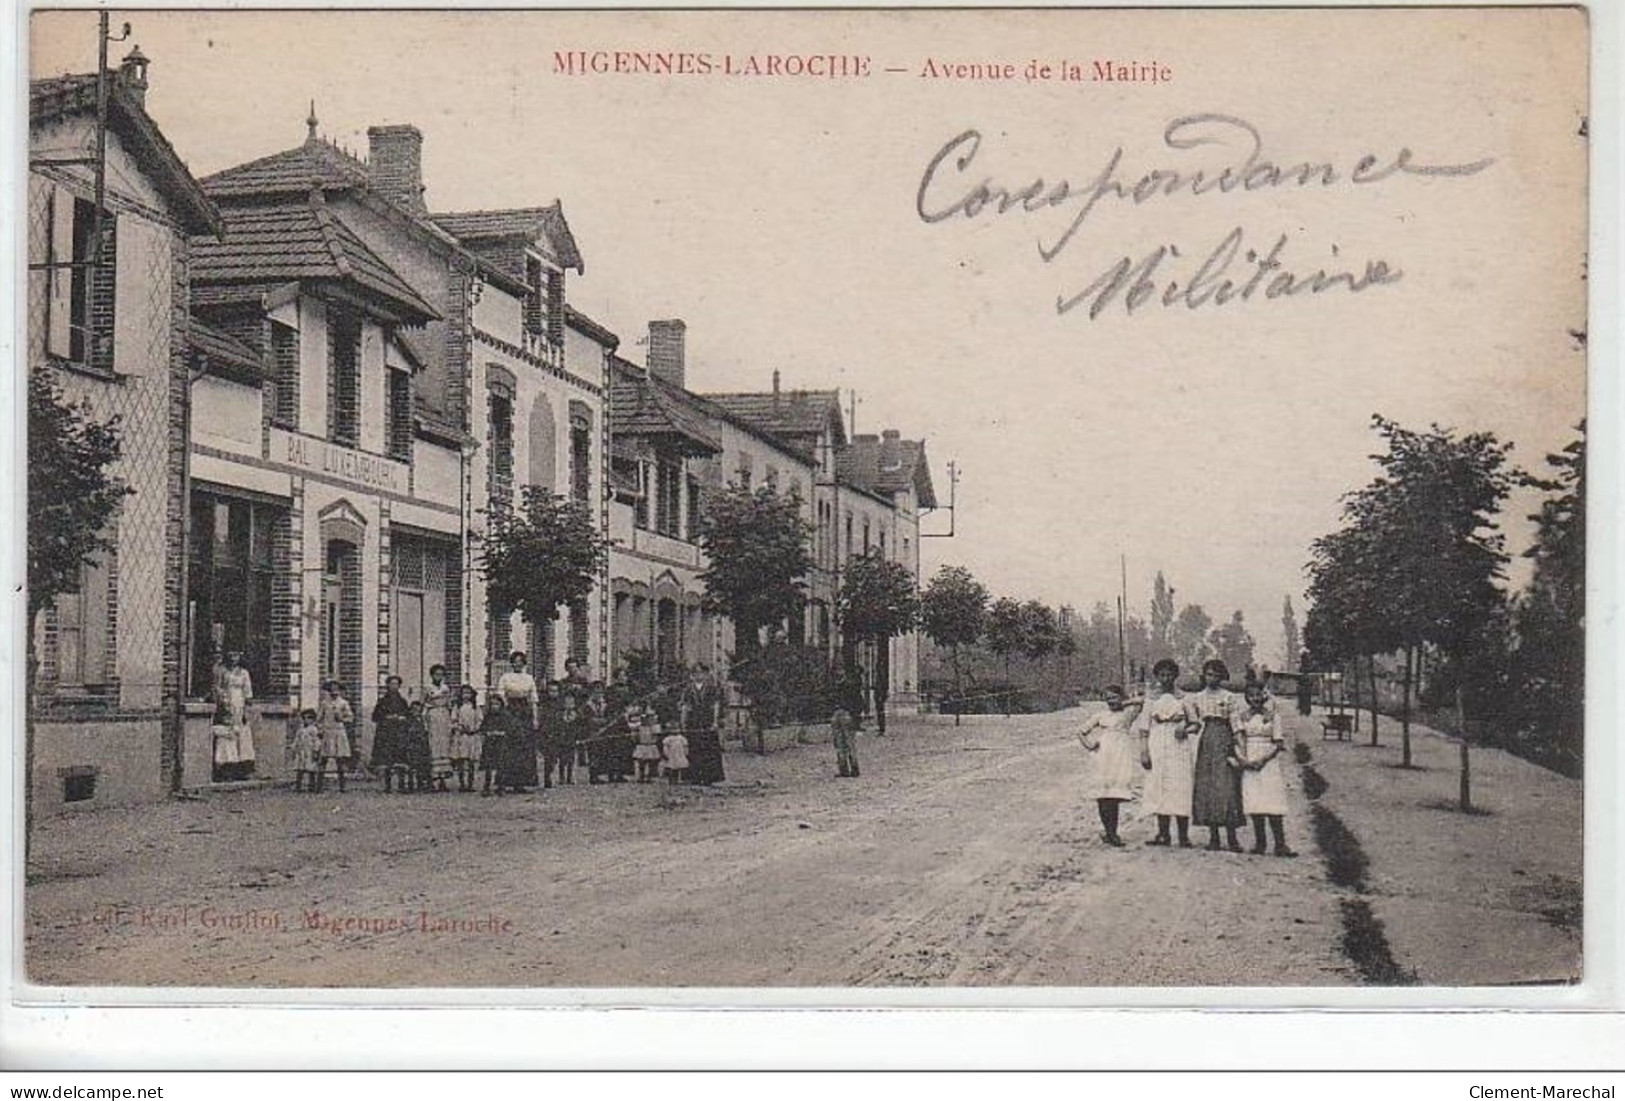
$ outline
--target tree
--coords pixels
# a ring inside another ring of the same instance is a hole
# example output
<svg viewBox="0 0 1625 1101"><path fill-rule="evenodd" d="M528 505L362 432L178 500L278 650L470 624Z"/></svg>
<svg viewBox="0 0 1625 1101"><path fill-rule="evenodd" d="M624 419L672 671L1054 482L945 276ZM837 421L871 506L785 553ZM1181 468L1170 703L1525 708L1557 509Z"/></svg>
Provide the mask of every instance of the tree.
<svg viewBox="0 0 1625 1101"><path fill-rule="evenodd" d="M1583 759L1585 592L1585 424L1578 425L1579 436L1560 452L1546 456L1553 475L1537 484L1552 495L1542 502L1539 512L1529 518L1536 523L1535 541L1525 553L1534 563L1533 577L1514 609L1517 707L1522 726L1533 734L1535 755L1577 776Z"/></svg>
<svg viewBox="0 0 1625 1101"><path fill-rule="evenodd" d="M111 470L121 456L121 425L117 416L100 422L86 402L68 402L49 371L32 371L28 384L27 658L25 760L25 862L31 845L33 822L34 726L34 694L38 663L32 627L37 616L61 595L78 589L82 570L113 548L108 528L123 499L134 491Z"/></svg>
<svg viewBox="0 0 1625 1101"><path fill-rule="evenodd" d="M1174 591L1166 582L1163 573L1159 570L1154 580L1150 627L1150 647L1158 659L1171 655L1173 651L1172 633L1175 614Z"/></svg>
<svg viewBox="0 0 1625 1101"><path fill-rule="evenodd" d="M987 625L989 592L965 567L945 566L934 576L922 595L920 608L923 630L936 644L948 648L954 675L955 714L956 726L960 723L960 701L963 697L960 647L973 645L982 637Z"/></svg>
<svg viewBox="0 0 1625 1101"><path fill-rule="evenodd" d="M476 562L486 581L488 603L494 616L501 618L518 611L528 623L539 624L556 619L560 608L587 599L607 560L609 540L596 526L594 515L585 503L567 500L539 486L524 486L519 509L495 511L488 514L488 528L481 541Z"/></svg>
<svg viewBox="0 0 1625 1101"><path fill-rule="evenodd" d="M1237 609L1229 622L1211 631L1209 641L1216 657L1224 663L1234 676L1244 674L1253 664L1255 643L1244 622L1243 613Z"/></svg>
<svg viewBox="0 0 1625 1101"><path fill-rule="evenodd" d="M1180 611L1173 624L1171 640L1176 659L1183 670L1196 672L1211 653L1207 640L1212 624L1211 618L1200 605L1188 604Z"/></svg>
<svg viewBox="0 0 1625 1101"><path fill-rule="evenodd" d="M1301 647L1298 623L1290 595L1284 598L1282 614L1283 653L1281 669L1296 670L1299 666Z"/></svg>
<svg viewBox="0 0 1625 1101"><path fill-rule="evenodd" d="M843 637L848 648L846 672L850 676L854 672L851 647L858 641L876 644L874 699L878 731L883 734L886 728L885 701L889 684L889 640L913 629L919 618L919 599L912 574L904 565L889 560L876 552L848 560L837 600L837 609Z"/></svg>
<svg viewBox="0 0 1625 1101"><path fill-rule="evenodd" d="M809 548L813 528L803 519L799 495L780 495L765 485L754 490L732 485L709 495L701 526L700 543L710 562L700 578L706 587L706 610L729 617L734 622L737 657L748 661L760 647L759 632L764 627L775 628L799 609L805 601L805 578L814 567Z"/></svg>
<svg viewBox="0 0 1625 1101"><path fill-rule="evenodd" d="M1009 685L1011 677L1010 670L1010 659L1013 654L1024 651L1026 643L1025 632L1027 620L1022 611L1021 602L1009 597L1001 597L994 601L989 612L985 641L987 648L1003 660L1005 679L1004 709L1007 717L1010 709Z"/></svg>
<svg viewBox="0 0 1625 1101"><path fill-rule="evenodd" d="M1020 649L1022 653L1042 667L1050 654L1054 653L1059 645L1061 635L1058 619L1054 610L1038 600L1028 600L1021 605Z"/></svg>

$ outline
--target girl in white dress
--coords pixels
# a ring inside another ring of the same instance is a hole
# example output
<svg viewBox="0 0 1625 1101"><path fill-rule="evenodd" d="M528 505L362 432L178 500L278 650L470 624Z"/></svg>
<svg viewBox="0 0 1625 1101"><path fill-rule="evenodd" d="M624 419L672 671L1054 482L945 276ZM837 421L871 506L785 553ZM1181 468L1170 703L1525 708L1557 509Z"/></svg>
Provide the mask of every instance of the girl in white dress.
<svg viewBox="0 0 1625 1101"><path fill-rule="evenodd" d="M1243 806L1251 820L1254 836L1253 854L1261 855L1266 852L1265 825L1267 820L1274 839L1275 856L1288 857L1297 855L1285 842L1284 817L1286 810L1286 791L1281 757L1285 749L1284 735L1274 700L1269 697L1262 684L1252 682L1245 687L1246 712L1238 727L1238 753L1243 769L1241 776Z"/></svg>
<svg viewBox="0 0 1625 1101"><path fill-rule="evenodd" d="M1129 727L1135 714L1125 709L1125 693L1120 685L1110 685L1105 691L1106 710L1092 713L1077 734L1081 744L1093 755L1092 786L1104 832L1103 841L1114 847L1124 847L1118 832L1121 803L1134 798L1138 767L1135 738Z"/></svg>
<svg viewBox="0 0 1625 1101"><path fill-rule="evenodd" d="M1146 810L1157 817L1157 834L1148 844L1154 846L1171 846L1170 825L1177 823L1178 846L1190 848L1189 832L1197 741L1188 732L1183 701L1176 688L1180 667L1172 660L1164 657L1152 668L1157 684L1133 726L1141 741L1141 765L1149 771L1143 795Z"/></svg>

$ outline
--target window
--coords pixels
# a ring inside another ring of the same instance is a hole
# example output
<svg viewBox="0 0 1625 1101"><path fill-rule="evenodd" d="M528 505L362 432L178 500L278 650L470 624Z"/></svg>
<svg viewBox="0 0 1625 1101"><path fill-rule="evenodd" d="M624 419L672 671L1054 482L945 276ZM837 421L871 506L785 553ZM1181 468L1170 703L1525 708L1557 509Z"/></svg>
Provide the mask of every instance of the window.
<svg viewBox="0 0 1625 1101"><path fill-rule="evenodd" d="M328 434L331 441L346 447L356 447L359 442L360 414L360 392L361 322L355 315L334 312L329 319L329 397Z"/></svg>
<svg viewBox="0 0 1625 1101"><path fill-rule="evenodd" d="M96 225L95 204L58 187L51 195L47 247L49 259L47 317L47 349L52 355L104 371L112 371L116 268L116 215L104 210L100 227L101 249L95 248Z"/></svg>
<svg viewBox="0 0 1625 1101"><path fill-rule="evenodd" d="M863 521L862 532L862 553L867 556L871 547L871 529L870 522L867 518Z"/></svg>
<svg viewBox="0 0 1625 1101"><path fill-rule="evenodd" d="M589 636L588 607L585 601L578 600L569 605L569 616L570 632L569 655L584 667L588 665L589 649Z"/></svg>
<svg viewBox="0 0 1625 1101"><path fill-rule="evenodd" d="M298 428L300 399L299 386L300 363L299 358L299 331L291 326L273 321L270 325L271 357L271 370L273 393L271 408L274 423L292 429Z"/></svg>
<svg viewBox="0 0 1625 1101"><path fill-rule="evenodd" d="M853 552L853 536L854 530L852 513L848 511L845 517L845 557L850 558Z"/></svg>
<svg viewBox="0 0 1625 1101"><path fill-rule="evenodd" d="M406 371L388 370L387 376L388 437L387 442L387 452L390 457L405 462L410 462L412 458L414 431L411 375Z"/></svg>
<svg viewBox="0 0 1625 1101"><path fill-rule="evenodd" d="M592 437L590 416L573 409L571 415L571 499L578 502L591 502L591 443Z"/></svg>
<svg viewBox="0 0 1625 1101"><path fill-rule="evenodd" d="M526 271L525 279L526 291L524 301L524 327L526 334L539 335L546 329L545 308L543 299L545 279L541 261L534 257L526 257L525 263Z"/></svg>
<svg viewBox="0 0 1625 1101"><path fill-rule="evenodd" d="M564 338L565 286L565 277L563 272L550 270L547 274L547 314L546 323L548 340L555 345L562 345Z"/></svg>
<svg viewBox="0 0 1625 1101"><path fill-rule="evenodd" d="M505 510L511 505L513 492L514 453L513 440L513 402L509 393L493 388L488 396L488 410L490 453L488 473L488 494L493 510Z"/></svg>
<svg viewBox="0 0 1625 1101"><path fill-rule="evenodd" d="M690 474L687 478L686 521L685 538L692 543L698 540L703 524L703 506L701 481L696 477Z"/></svg>
<svg viewBox="0 0 1625 1101"><path fill-rule="evenodd" d="M417 691L428 683L428 670L435 664L445 664L452 651L449 642L452 624L447 595L455 576L455 545L396 533L391 545L391 563L394 588L392 631L392 671L403 678L408 691Z"/></svg>
<svg viewBox="0 0 1625 1101"><path fill-rule="evenodd" d="M87 689L98 687L110 679L109 647L111 640L109 626L111 564L105 555L81 567L76 587L72 591L59 594L55 603L56 644L55 649L55 680L60 687Z"/></svg>
<svg viewBox="0 0 1625 1101"><path fill-rule="evenodd" d="M886 536L884 532L880 532L878 539L878 545L879 555L883 560L886 556Z"/></svg>
<svg viewBox="0 0 1625 1101"><path fill-rule="evenodd" d="M737 477L739 487L748 491L752 488L753 466L751 455L745 453L741 453L738 460Z"/></svg>
<svg viewBox="0 0 1625 1101"><path fill-rule="evenodd" d="M765 468L764 483L768 489L776 493L778 489L779 473L776 467L769 463Z"/></svg>
<svg viewBox="0 0 1625 1101"><path fill-rule="evenodd" d="M192 498L191 564L188 576L188 608L191 619L189 696L202 697L212 692L214 667L228 651L242 652L257 695L264 696L287 688L272 681L273 624L286 633L286 614L276 618L273 603L273 538L278 524L286 526L288 513L277 506L201 491Z"/></svg>
<svg viewBox="0 0 1625 1101"><path fill-rule="evenodd" d="M656 529L660 534L674 538L680 538L682 473L682 464L663 458L656 463Z"/></svg>

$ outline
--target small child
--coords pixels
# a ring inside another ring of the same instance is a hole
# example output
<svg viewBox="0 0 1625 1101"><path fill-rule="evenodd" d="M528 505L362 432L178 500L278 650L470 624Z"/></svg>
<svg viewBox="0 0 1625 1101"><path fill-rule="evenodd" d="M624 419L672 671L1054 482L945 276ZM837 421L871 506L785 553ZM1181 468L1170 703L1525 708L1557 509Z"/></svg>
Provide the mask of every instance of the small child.
<svg viewBox="0 0 1625 1101"><path fill-rule="evenodd" d="M581 734L581 715L576 694L572 691L565 691L562 695L556 720L557 728L557 759L556 764L559 784L573 784L573 772L577 755L577 744Z"/></svg>
<svg viewBox="0 0 1625 1101"><path fill-rule="evenodd" d="M459 691L459 702L453 714L452 764L460 792L475 791L474 774L481 758L483 716L478 705L478 692L473 686L464 684Z"/></svg>
<svg viewBox="0 0 1625 1101"><path fill-rule="evenodd" d="M321 736L315 789L321 791L325 784L325 775L330 763L336 775L340 793L345 792L347 767L351 764L354 754L348 726L353 722L353 711L342 693L342 687L338 681L330 681L324 685L316 713Z"/></svg>
<svg viewBox="0 0 1625 1101"><path fill-rule="evenodd" d="M855 749L856 731L852 716L845 707L835 709L831 718L831 730L832 738L837 754L838 777L855 778L860 775Z"/></svg>
<svg viewBox="0 0 1625 1101"><path fill-rule="evenodd" d="M313 709L304 709L301 714L301 722L294 735L291 748L291 761L295 776L295 792L305 790L305 778L309 779L308 790L312 793L319 792L321 759L321 734L317 721L317 712Z"/></svg>
<svg viewBox="0 0 1625 1101"><path fill-rule="evenodd" d="M479 763L483 776L482 795L492 795L493 777L497 777L496 794L500 796L502 792L500 772L502 759L508 734L504 700L500 694L491 691L487 698L487 705L481 729L481 748Z"/></svg>
<svg viewBox="0 0 1625 1101"><path fill-rule="evenodd" d="M403 775L401 791L405 792L422 793L432 790L430 737L427 726L425 704L419 700L410 703L410 716L405 729Z"/></svg>
<svg viewBox="0 0 1625 1101"><path fill-rule="evenodd" d="M660 744L660 749L663 756L663 770L669 784L677 785L684 782L689 765L688 756L689 745L686 736L679 730L665 735Z"/></svg>
<svg viewBox="0 0 1625 1101"><path fill-rule="evenodd" d="M654 781L661 757L660 726L656 715L651 711L634 706L628 710L627 719L629 731L637 741L632 754L635 765L637 783L648 783Z"/></svg>

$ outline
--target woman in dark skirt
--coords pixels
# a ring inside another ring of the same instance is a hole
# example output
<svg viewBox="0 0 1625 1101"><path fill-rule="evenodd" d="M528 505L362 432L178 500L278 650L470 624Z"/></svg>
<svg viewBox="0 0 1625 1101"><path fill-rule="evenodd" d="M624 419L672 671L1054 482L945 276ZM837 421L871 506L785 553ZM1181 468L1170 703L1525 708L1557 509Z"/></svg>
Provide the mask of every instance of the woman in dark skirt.
<svg viewBox="0 0 1625 1101"><path fill-rule="evenodd" d="M405 744L411 717L410 706L401 691L402 681L399 676L389 676L386 680L386 692L376 703L371 715L374 731L371 761L372 768L382 774L385 793L392 791L396 774L400 772L401 790L406 791L406 772Z"/></svg>
<svg viewBox="0 0 1625 1101"><path fill-rule="evenodd" d="M1241 789L1241 762L1237 754L1235 728L1241 705L1236 695L1222 688L1230 673L1223 662L1213 658L1203 665L1203 689L1183 699L1189 733L1199 735L1192 804L1192 822L1210 828L1208 850L1220 850L1219 829L1224 829L1229 850L1243 852L1236 829L1245 822Z"/></svg>
<svg viewBox="0 0 1625 1101"><path fill-rule="evenodd" d="M689 743L687 779L690 784L707 785L725 780L722 744L717 728L721 699L719 689L706 666L697 667L691 680L684 690L680 709L684 731Z"/></svg>

